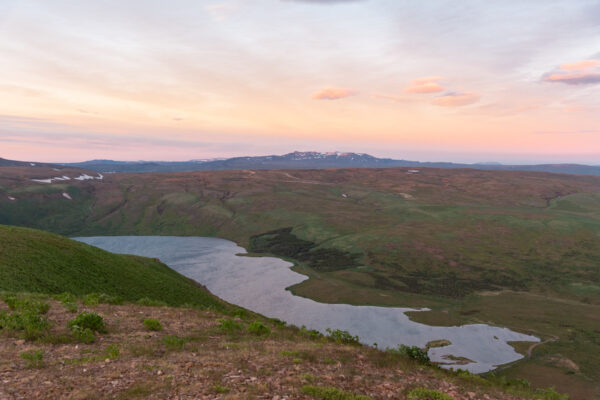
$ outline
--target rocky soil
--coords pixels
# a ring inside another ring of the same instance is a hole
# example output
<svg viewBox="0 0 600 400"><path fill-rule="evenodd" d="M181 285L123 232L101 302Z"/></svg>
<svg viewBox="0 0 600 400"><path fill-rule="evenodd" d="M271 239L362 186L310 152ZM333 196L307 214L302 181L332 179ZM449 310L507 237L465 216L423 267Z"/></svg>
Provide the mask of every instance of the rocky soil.
<svg viewBox="0 0 600 400"><path fill-rule="evenodd" d="M95 343L85 344L71 340L67 324L76 314L70 313L58 301L49 301L51 307L47 314L52 326L49 336L41 341L25 341L17 335L0 332L0 400L19 399L229 399L315 399L301 391L304 386L335 387L350 393L369 396L374 399L404 399L410 390L419 387L435 389L457 400L504 400L517 398L431 368L421 366L408 359L361 346L340 344L324 338L311 338L300 330L284 327L272 321L260 320L270 328L270 333L253 334L247 328L256 318L252 316L228 317L209 311L183 308L149 307L134 305L100 305L88 308L78 303L78 313L86 309L100 314L107 324L108 333L98 334ZM40 350L44 351L40 365L34 365L21 357L22 353ZM159 320L163 327L162 331L149 331L142 322L147 317ZM223 317L234 322L226 330L222 323ZM0 309L8 310L2 302Z"/></svg>

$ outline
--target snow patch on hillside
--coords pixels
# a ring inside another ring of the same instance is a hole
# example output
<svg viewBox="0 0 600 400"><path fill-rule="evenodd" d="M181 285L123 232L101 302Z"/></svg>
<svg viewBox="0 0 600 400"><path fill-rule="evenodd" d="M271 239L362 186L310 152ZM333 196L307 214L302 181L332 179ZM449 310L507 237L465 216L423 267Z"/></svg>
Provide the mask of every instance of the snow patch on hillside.
<svg viewBox="0 0 600 400"><path fill-rule="evenodd" d="M40 183L45 183L50 184L54 182L52 181L65 181L73 179L81 181L88 180L101 180L105 177L101 174L97 174L99 175L95 177L87 174L83 174L79 176L74 178L64 175L59 177L55 177L46 179L30 179L33 181Z"/></svg>

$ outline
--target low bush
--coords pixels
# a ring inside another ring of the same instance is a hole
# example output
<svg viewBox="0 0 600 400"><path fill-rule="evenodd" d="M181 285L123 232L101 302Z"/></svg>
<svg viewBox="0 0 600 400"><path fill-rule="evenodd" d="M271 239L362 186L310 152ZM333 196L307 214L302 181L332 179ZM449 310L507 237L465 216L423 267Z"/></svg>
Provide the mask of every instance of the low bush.
<svg viewBox="0 0 600 400"><path fill-rule="evenodd" d="M54 296L54 298L64 304L65 303L73 303L77 301L77 297L73 294L68 292L64 292L62 293Z"/></svg>
<svg viewBox="0 0 600 400"><path fill-rule="evenodd" d="M242 319L247 317L248 315L248 311L242 308L237 308L230 312L230 314L231 316Z"/></svg>
<svg viewBox="0 0 600 400"><path fill-rule="evenodd" d="M248 331L253 334L258 336L265 335L269 335L271 332L270 328L258 321L255 321L248 325Z"/></svg>
<svg viewBox="0 0 600 400"><path fill-rule="evenodd" d="M308 385L301 388L303 393L314 397L318 399L327 400L372 400L372 398L368 396L360 395L353 394L334 387L324 387L308 386Z"/></svg>
<svg viewBox="0 0 600 400"><path fill-rule="evenodd" d="M314 339L318 339L323 337L323 334L316 330L312 329L308 329L303 325L299 328L299 333L302 335L314 340Z"/></svg>
<svg viewBox="0 0 600 400"><path fill-rule="evenodd" d="M0 311L0 330L19 332L22 332L23 336L26 340L34 340L38 339L46 334L49 328L49 323L46 318L39 314L32 311L18 312L8 313Z"/></svg>
<svg viewBox="0 0 600 400"><path fill-rule="evenodd" d="M328 333L328 337L338 343L349 344L357 345L360 344L358 336L352 336L349 332L337 329L333 330L328 328L326 331Z"/></svg>
<svg viewBox="0 0 600 400"><path fill-rule="evenodd" d="M151 331L161 331L163 328L161 324L158 320L149 318L148 318L143 321L143 324L146 328L147 329Z"/></svg>
<svg viewBox="0 0 600 400"><path fill-rule="evenodd" d="M78 341L86 344L90 344L95 342L96 338L94 333L95 332L88 328L82 328L79 326L75 325L71 327L72 336Z"/></svg>
<svg viewBox="0 0 600 400"><path fill-rule="evenodd" d="M401 345L396 349L388 349L387 351L394 353L401 354L420 363L420 364L429 365L431 362L426 349L424 349L414 346Z"/></svg>
<svg viewBox="0 0 600 400"><path fill-rule="evenodd" d="M19 296L17 295L11 294L9 295L4 295L3 299L10 309L14 311L27 312L38 314L46 314L50 307L48 304L38 299L33 295L23 295Z"/></svg>
<svg viewBox="0 0 600 400"><path fill-rule="evenodd" d="M567 394L563 394L558 392L552 387L544 389L536 389L535 394L536 398L544 400L569 400L570 396Z"/></svg>
<svg viewBox="0 0 600 400"><path fill-rule="evenodd" d="M242 330L243 326L241 324L230 319L224 319L224 318L218 320L219 324L217 325L218 329L225 333L232 334L241 330Z"/></svg>
<svg viewBox="0 0 600 400"><path fill-rule="evenodd" d="M444 393L434 390L423 388L415 388L408 392L407 396L407 400L454 400L452 397Z"/></svg>
<svg viewBox="0 0 600 400"><path fill-rule="evenodd" d="M76 326L82 329L88 329L94 332L102 333L106 333L106 327L103 318L95 312L86 312L79 313L75 318L68 322L68 327L72 329Z"/></svg>

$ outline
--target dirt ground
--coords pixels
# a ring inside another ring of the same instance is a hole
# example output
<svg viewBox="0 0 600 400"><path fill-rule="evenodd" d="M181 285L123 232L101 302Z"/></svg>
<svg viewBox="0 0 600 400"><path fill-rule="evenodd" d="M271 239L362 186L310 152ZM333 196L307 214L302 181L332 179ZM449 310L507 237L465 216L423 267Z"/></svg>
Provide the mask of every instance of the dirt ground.
<svg viewBox="0 0 600 400"><path fill-rule="evenodd" d="M374 399L404 399L411 388L422 387L436 389L457 400L488 399L517 399L501 393L482 394L478 387L453 382L442 372L419 366L409 360L389 360L383 352L360 346L339 344L323 339L309 339L301 332L264 321L271 330L270 334L256 335L248 332L247 327L255 318L228 318L239 328L228 331L219 326L223 316L214 312L183 308L149 307L134 305L100 305L93 307L79 306L78 312L88 309L101 315L107 324L108 333L97 335L96 343L86 344L68 341L67 322L76 315L68 312L59 302L50 301L51 307L47 315L52 324L50 338L43 341L31 342L5 334L0 336L0 400L25 399L242 399L314 399L301 391L304 386L335 387L351 393L366 395ZM40 365L30 365L20 354L40 349L45 353ZM164 328L160 331L149 331L142 322L147 318L158 319Z"/></svg>

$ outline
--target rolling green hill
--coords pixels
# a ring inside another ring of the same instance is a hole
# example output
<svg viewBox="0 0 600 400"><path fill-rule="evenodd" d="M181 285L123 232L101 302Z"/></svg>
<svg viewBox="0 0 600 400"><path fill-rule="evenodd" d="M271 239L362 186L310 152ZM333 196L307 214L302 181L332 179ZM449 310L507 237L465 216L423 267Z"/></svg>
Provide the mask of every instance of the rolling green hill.
<svg viewBox="0 0 600 400"><path fill-rule="evenodd" d="M118 296L127 301L137 301L143 297L173 305L189 304L219 308L223 307L223 303L214 296L194 282L182 276L156 260L141 257L113 254L91 246L56 235L37 230L0 225L0 291L25 292L35 292L47 294L55 294L67 292L77 295L96 293Z"/></svg>

